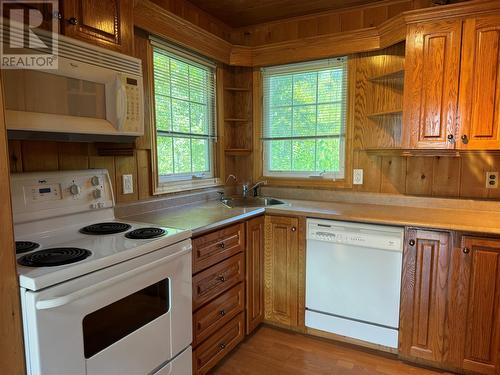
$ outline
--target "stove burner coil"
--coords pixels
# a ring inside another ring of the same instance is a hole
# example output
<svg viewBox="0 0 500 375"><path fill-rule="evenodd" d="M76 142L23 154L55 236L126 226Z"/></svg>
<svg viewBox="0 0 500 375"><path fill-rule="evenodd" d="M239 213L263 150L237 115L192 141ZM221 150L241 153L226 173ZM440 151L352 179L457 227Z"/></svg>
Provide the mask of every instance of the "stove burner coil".
<svg viewBox="0 0 500 375"><path fill-rule="evenodd" d="M29 241L17 241L15 242L16 250L16 254L20 254L24 253L29 252L38 248L40 245L37 243Z"/></svg>
<svg viewBox="0 0 500 375"><path fill-rule="evenodd" d="M87 226L81 229L80 232L84 234L101 235L113 234L120 233L126 231L132 227L128 224L116 222L105 222L103 223L98 223Z"/></svg>
<svg viewBox="0 0 500 375"><path fill-rule="evenodd" d="M33 267L41 267L45 266L47 267L64 265L74 263L85 259L91 255L91 251L85 249L62 247L60 248L54 248L41 250L25 255L18 260L18 263L24 266Z"/></svg>
<svg viewBox="0 0 500 375"><path fill-rule="evenodd" d="M147 228L142 228L136 229L125 234L125 238L126 237L130 239L150 239L160 237L166 234L166 231L160 228L149 227Z"/></svg>

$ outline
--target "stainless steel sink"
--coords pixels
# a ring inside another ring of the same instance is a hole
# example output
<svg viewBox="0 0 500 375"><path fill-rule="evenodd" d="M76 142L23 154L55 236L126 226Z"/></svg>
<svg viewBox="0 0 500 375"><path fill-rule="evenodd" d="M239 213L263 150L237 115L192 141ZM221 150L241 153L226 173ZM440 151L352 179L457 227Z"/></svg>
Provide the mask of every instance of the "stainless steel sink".
<svg viewBox="0 0 500 375"><path fill-rule="evenodd" d="M223 198L221 201L223 204L231 208L236 207L262 207L283 204L284 202L274 198L262 197L250 197L246 198L238 197L230 197L226 198Z"/></svg>

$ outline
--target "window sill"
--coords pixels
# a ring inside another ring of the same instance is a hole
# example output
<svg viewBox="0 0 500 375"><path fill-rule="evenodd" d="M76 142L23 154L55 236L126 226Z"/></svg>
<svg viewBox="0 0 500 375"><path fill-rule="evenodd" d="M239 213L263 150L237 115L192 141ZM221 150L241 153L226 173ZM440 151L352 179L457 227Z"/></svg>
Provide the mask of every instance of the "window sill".
<svg viewBox="0 0 500 375"><path fill-rule="evenodd" d="M153 192L153 195L158 195L200 189L219 186L223 185L219 178L207 178L209 179L197 180L184 180L167 182L157 183Z"/></svg>
<svg viewBox="0 0 500 375"><path fill-rule="evenodd" d="M285 186L289 187L293 186L306 187L338 188L340 189L353 187L348 178L340 179L335 180L327 178L309 178L287 177L263 176L259 179L268 181L268 185L275 186Z"/></svg>

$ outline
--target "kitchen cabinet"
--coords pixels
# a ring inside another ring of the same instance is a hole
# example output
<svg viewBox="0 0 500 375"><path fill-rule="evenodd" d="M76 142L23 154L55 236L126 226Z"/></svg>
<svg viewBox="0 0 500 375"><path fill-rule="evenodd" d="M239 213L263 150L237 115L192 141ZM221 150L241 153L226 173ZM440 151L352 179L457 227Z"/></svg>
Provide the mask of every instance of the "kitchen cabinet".
<svg viewBox="0 0 500 375"><path fill-rule="evenodd" d="M420 23L409 26L406 45L405 72L403 115L403 142L405 148L434 148L443 149L454 148L457 108L460 59L461 32L462 20L448 20L430 23Z"/></svg>
<svg viewBox="0 0 500 375"><path fill-rule="evenodd" d="M500 15L493 14L470 18L418 23L409 26L407 35L403 119L403 147L411 149L451 149L474 150L493 150L500 149L500 113L497 109L500 98L500 42Z"/></svg>
<svg viewBox="0 0 500 375"><path fill-rule="evenodd" d="M60 2L60 12L62 16L61 23L61 30L64 35L102 46L103 47L127 54L133 54L133 0L110 0L106 1L90 0L66 0Z"/></svg>
<svg viewBox="0 0 500 375"><path fill-rule="evenodd" d="M264 285L263 281L264 261L264 217L261 216L247 221L246 226L247 243L246 250L246 333L249 334L253 332L264 319Z"/></svg>
<svg viewBox="0 0 500 375"><path fill-rule="evenodd" d="M498 108L500 101L500 63L499 59L500 47L500 15L494 15L465 19L463 27L461 72L460 76L459 119L460 131L458 145L460 149L482 149L487 150L500 149L500 112Z"/></svg>
<svg viewBox="0 0 500 375"><path fill-rule="evenodd" d="M271 323L290 328L297 328L299 325L299 285L300 281L299 268L300 257L299 246L299 219L295 217L266 216L265 221L264 275L265 317L265 321Z"/></svg>
<svg viewBox="0 0 500 375"><path fill-rule="evenodd" d="M455 265L450 280L452 291L450 298L449 317L449 325L450 360L456 366L470 372L485 374L497 374L500 370L500 315L498 314L500 301L500 239L474 237L465 235L461 238L460 247L454 251L452 260Z"/></svg>
<svg viewBox="0 0 500 375"><path fill-rule="evenodd" d="M448 232L431 231L410 228L406 230L403 263L402 285L400 314L399 351L401 355L407 358L423 359L430 362L439 363L443 361L445 352L445 323L448 294L448 276L452 243L452 235Z"/></svg>

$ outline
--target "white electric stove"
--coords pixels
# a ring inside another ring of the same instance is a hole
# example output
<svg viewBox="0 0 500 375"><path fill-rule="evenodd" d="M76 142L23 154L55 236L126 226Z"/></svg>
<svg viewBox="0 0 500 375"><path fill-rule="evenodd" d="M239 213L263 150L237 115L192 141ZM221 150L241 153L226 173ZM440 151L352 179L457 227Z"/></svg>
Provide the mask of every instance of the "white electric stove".
<svg viewBox="0 0 500 375"><path fill-rule="evenodd" d="M28 374L191 374L191 250L190 231L119 220L115 218L113 192L107 170L85 170L81 171L47 172L12 175L12 197L17 258L20 283Z"/></svg>

